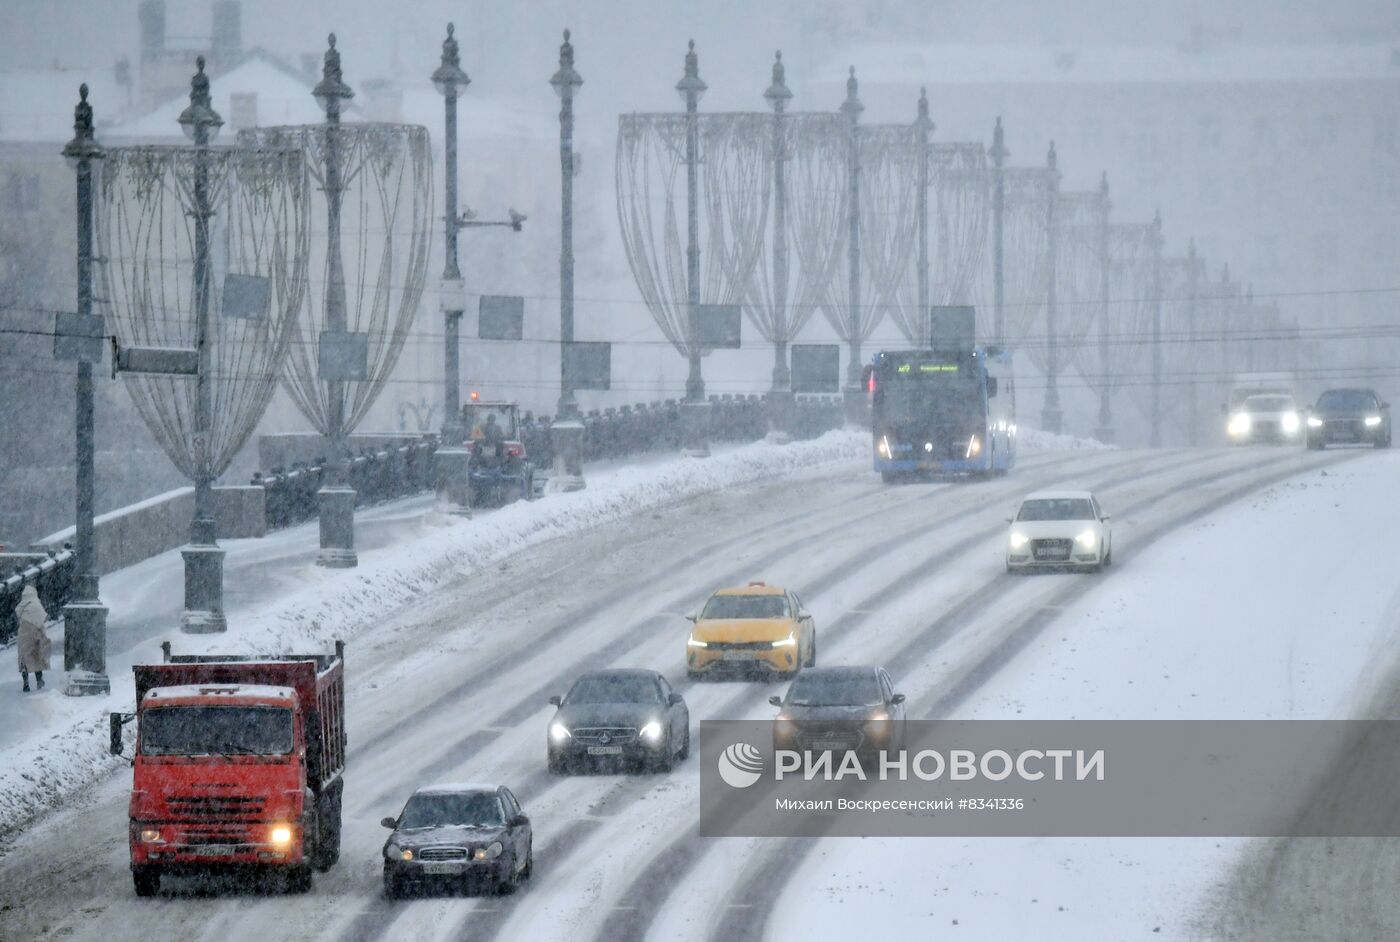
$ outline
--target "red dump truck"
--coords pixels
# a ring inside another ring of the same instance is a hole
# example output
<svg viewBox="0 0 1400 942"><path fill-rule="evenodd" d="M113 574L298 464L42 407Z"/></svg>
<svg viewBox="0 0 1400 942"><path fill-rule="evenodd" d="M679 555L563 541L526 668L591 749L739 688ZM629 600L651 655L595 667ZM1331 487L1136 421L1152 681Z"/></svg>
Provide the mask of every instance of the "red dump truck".
<svg viewBox="0 0 1400 942"><path fill-rule="evenodd" d="M137 713L111 715L111 753L122 754L122 725L137 720L133 786L129 808L130 861L137 896L154 896L164 875L228 874L238 876L280 872L292 893L310 890L313 870L327 871L339 857L345 743L344 646L338 641L334 654L269 656L171 656L169 643L163 644L164 663L134 666Z"/></svg>

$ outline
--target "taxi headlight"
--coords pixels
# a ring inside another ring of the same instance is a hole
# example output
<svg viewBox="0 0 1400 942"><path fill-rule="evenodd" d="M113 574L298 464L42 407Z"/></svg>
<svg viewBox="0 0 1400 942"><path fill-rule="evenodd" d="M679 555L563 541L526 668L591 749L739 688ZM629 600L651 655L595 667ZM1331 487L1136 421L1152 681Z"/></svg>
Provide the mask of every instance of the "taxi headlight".
<svg viewBox="0 0 1400 942"><path fill-rule="evenodd" d="M269 836L271 843L280 847L284 847L290 844L292 840L292 830L290 826L286 825L275 825L270 829Z"/></svg>
<svg viewBox="0 0 1400 942"><path fill-rule="evenodd" d="M1311 428L1319 428L1323 426L1323 420L1316 416L1309 416L1307 419L1307 425Z"/></svg>
<svg viewBox="0 0 1400 942"><path fill-rule="evenodd" d="M164 840L159 829L143 829L140 833L140 841L148 843L164 843Z"/></svg>
<svg viewBox="0 0 1400 942"><path fill-rule="evenodd" d="M1230 417L1227 429L1229 435L1239 437L1249 433L1251 426L1251 421L1249 415L1245 413L1236 413Z"/></svg>
<svg viewBox="0 0 1400 942"><path fill-rule="evenodd" d="M1381 416L1378 415L1366 416L1363 423L1368 427L1374 427L1380 425L1382 420Z"/></svg>
<svg viewBox="0 0 1400 942"><path fill-rule="evenodd" d="M1029 537L1020 532L1012 531L1009 538L1009 544L1012 549L1019 549L1025 547L1029 541Z"/></svg>
<svg viewBox="0 0 1400 942"><path fill-rule="evenodd" d="M796 645L797 640L794 632L790 632L786 638L771 642L771 647L776 648Z"/></svg>
<svg viewBox="0 0 1400 942"><path fill-rule="evenodd" d="M659 721L653 720L642 726L639 732L640 737L644 740L654 743L660 740L662 732L662 727Z"/></svg>
<svg viewBox="0 0 1400 942"><path fill-rule="evenodd" d="M688 636L687 647L704 648L708 646L708 642L696 639L692 634Z"/></svg>
<svg viewBox="0 0 1400 942"><path fill-rule="evenodd" d="M571 733L564 724L556 722L552 724L549 729L550 740L556 743L561 743L571 738Z"/></svg>
<svg viewBox="0 0 1400 942"><path fill-rule="evenodd" d="M497 841L484 848L478 848L474 853L474 859L479 860L490 860L499 857L503 851L503 847L502 843Z"/></svg>
<svg viewBox="0 0 1400 942"><path fill-rule="evenodd" d="M1075 542L1091 549L1095 544L1096 540L1096 535L1094 531L1090 530L1086 530L1075 537Z"/></svg>
<svg viewBox="0 0 1400 942"><path fill-rule="evenodd" d="M1288 412L1283 415L1281 421L1281 427L1285 433L1294 433L1299 427L1299 418L1296 412Z"/></svg>

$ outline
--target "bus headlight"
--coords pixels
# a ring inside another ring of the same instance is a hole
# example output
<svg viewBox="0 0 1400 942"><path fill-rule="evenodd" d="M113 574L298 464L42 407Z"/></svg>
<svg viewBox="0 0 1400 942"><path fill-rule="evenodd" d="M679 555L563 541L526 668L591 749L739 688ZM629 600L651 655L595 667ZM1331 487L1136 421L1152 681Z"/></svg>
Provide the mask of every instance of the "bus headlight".
<svg viewBox="0 0 1400 942"><path fill-rule="evenodd" d="M892 459L892 453L887 436L881 436L877 448L877 452L881 458L888 460Z"/></svg>
<svg viewBox="0 0 1400 942"><path fill-rule="evenodd" d="M973 435L970 439L966 451L965 458L970 458L979 455L981 450L981 444L979 436Z"/></svg>

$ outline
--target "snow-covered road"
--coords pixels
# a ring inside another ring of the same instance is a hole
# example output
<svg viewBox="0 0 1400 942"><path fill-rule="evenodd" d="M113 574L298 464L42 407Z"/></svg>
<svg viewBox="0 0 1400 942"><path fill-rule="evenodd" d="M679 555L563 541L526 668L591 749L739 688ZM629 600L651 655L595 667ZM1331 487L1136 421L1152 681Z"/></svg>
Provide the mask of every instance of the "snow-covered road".
<svg viewBox="0 0 1400 942"><path fill-rule="evenodd" d="M1400 465L1398 455L1238 448L1218 451L1053 451L1030 456L1008 479L884 488L862 459L823 473L700 495L533 547L391 611L348 651L350 744L343 859L307 896L218 895L176 880L154 901L134 898L127 868L124 774L112 775L0 851L0 938L147 939L618 939L860 938L875 925L923 938L957 925L968 938L1119 938L1153 932L1194 938L1198 906L1230 865L1242 841L758 841L696 837L699 772L693 759L668 776L552 778L543 771L547 699L588 666L647 666L666 672L686 696L693 719L768 717L781 684L685 682L683 618L716 585L758 578L795 587L818 619L822 663L884 663L911 701L911 716L1070 718L1347 716L1396 630L1393 591L1370 550L1396 528L1400 509L1375 507ZM380 817L394 813L415 785L449 779L506 782L516 791L535 825L534 879L514 897L385 901L379 890ZM1025 491L1052 484L1090 487L1114 516L1116 565L1101 576L1006 577L1001 566L1002 520ZM1343 614L1306 605L1311 578L1342 580L1351 601ZM1231 602L1244 597L1264 603L1247 612Z"/></svg>

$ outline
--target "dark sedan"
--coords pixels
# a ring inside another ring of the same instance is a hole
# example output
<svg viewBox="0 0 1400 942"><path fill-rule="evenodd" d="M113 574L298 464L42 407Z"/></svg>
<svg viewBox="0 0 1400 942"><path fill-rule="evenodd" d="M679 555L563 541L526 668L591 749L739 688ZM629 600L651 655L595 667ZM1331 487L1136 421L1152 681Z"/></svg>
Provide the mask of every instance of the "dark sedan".
<svg viewBox="0 0 1400 942"><path fill-rule="evenodd" d="M549 702L559 708L548 725L548 766L551 773L564 774L583 765L607 764L669 772L676 760L683 760L689 755L689 714L684 700L659 672L637 669L617 669L589 672L579 677L564 697L552 696Z"/></svg>
<svg viewBox="0 0 1400 942"><path fill-rule="evenodd" d="M383 848L384 893L390 898L398 898L411 888L425 888L431 885L448 886L492 885L503 893L513 892L519 881L532 873L532 833L530 823L512 792L503 786L446 784L416 789L398 817L384 817L382 825L393 830Z"/></svg>
<svg viewBox="0 0 1400 942"><path fill-rule="evenodd" d="M774 722L774 750L805 752L855 752L863 760L875 759L880 752L897 752L904 744L905 696L895 692L887 671L879 667L819 667L804 670L791 684L785 697L771 697L770 703L781 708Z"/></svg>
<svg viewBox="0 0 1400 942"><path fill-rule="evenodd" d="M1308 448L1321 449L1330 444L1369 444L1376 448L1388 448L1391 444L1391 421L1388 402L1383 402L1373 390L1360 388L1329 389L1319 396L1316 405L1310 409L1306 419Z"/></svg>

